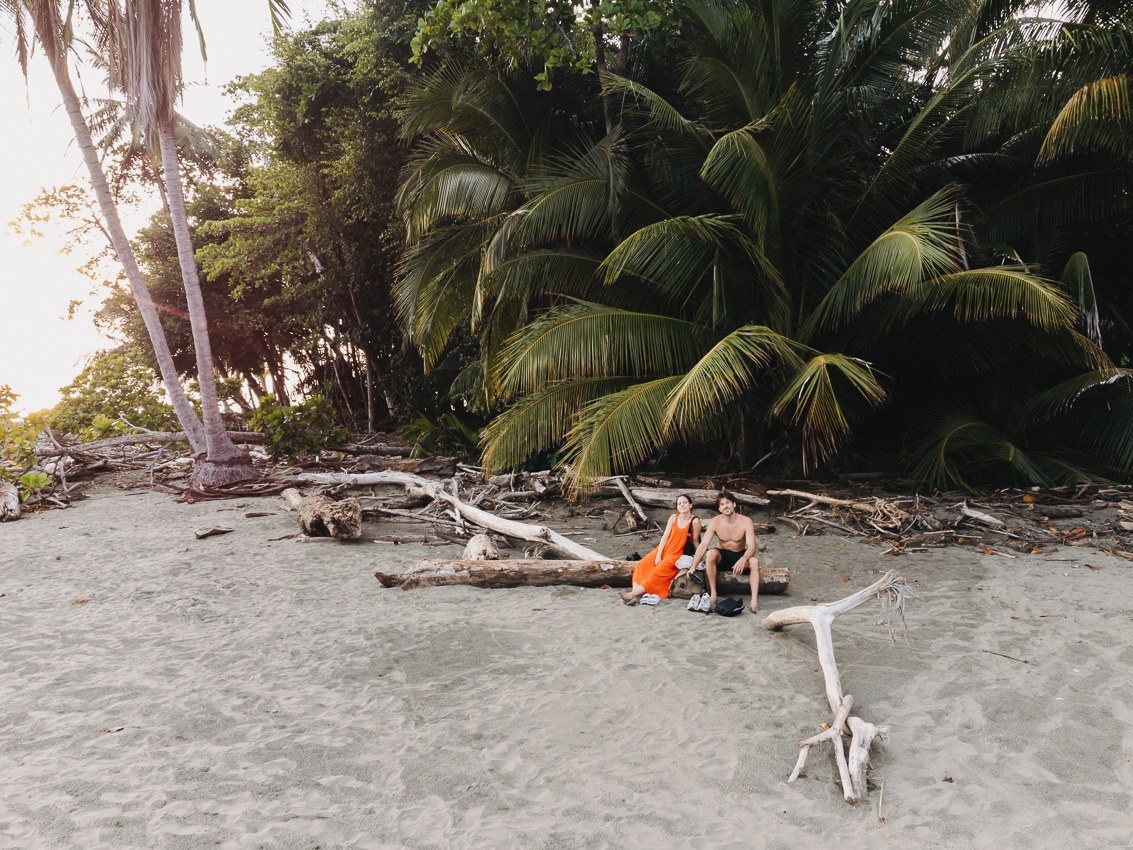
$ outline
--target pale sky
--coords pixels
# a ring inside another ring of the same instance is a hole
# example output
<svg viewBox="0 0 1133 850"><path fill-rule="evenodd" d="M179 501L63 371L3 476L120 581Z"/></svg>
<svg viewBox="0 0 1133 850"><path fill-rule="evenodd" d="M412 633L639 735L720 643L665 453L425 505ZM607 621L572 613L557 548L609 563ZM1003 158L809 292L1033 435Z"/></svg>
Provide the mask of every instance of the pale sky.
<svg viewBox="0 0 1133 850"><path fill-rule="evenodd" d="M77 183L89 185L50 71L39 55L33 56L27 85L20 74L9 30L0 27L0 112L6 119L0 138L0 285L0 385L7 384L21 396L17 406L25 413L53 405L58 399L58 389L71 381L92 351L113 344L95 331L90 317L101 299L90 297L92 282L73 271L82 260L76 255L61 257L62 235L30 240L12 233L8 225L41 187ZM208 67L201 62L195 31L186 19L184 60L187 89L181 111L189 120L201 125L221 123L233 104L225 98L220 88L236 76L257 72L267 66L272 29L266 0L196 0L207 43ZM288 0L294 28L329 16L329 0ZM68 304L78 298L86 305L72 321L66 319ZM97 75L84 80L91 95L102 95Z"/></svg>

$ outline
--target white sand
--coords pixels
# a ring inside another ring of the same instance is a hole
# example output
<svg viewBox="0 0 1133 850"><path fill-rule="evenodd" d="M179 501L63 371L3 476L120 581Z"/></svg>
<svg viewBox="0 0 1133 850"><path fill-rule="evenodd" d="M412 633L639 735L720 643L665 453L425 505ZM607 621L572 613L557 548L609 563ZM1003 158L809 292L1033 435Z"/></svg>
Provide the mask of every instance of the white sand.
<svg viewBox="0 0 1133 850"><path fill-rule="evenodd" d="M385 590L371 575L377 565L457 554L455 548L274 541L293 530L293 519L271 499L181 505L166 495L108 491L75 506L0 526L0 848L492 848L1123 847L1133 845L1133 564L1084 548L1010 559L957 548L895 558L858 540L769 536L766 561L794 571L790 595L764 598L764 610L845 596L893 567L915 582L922 599L910 609L908 641L892 642L874 604L837 620L834 640L844 685L863 718L891 726L890 741L875 748L874 785L884 780L884 823L878 823L878 790L857 807L843 802L828 748L813 752L803 778L787 786L799 740L830 719L809 626L772 635L750 613L733 619L689 613L681 601L626 609L611 591L570 588ZM200 525L234 525L230 535L196 541L191 530ZM622 542L600 535L593 546L616 555ZM277 510L271 517L244 518L255 510Z"/></svg>

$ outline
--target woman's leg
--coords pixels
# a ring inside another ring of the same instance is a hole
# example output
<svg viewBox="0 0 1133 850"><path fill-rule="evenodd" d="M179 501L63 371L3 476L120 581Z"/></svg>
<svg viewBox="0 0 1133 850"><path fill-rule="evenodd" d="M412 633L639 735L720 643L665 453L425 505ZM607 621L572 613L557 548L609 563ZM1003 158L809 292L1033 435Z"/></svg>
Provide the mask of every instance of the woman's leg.
<svg viewBox="0 0 1133 850"><path fill-rule="evenodd" d="M629 605L636 604L645 593L646 589L641 585L635 582L629 591L621 592L619 595L625 604Z"/></svg>

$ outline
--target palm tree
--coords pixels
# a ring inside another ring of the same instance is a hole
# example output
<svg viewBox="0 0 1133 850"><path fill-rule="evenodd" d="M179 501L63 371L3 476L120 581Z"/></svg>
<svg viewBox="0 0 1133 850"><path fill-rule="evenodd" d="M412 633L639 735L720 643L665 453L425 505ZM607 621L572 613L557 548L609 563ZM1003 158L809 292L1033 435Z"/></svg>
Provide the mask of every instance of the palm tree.
<svg viewBox="0 0 1133 850"><path fill-rule="evenodd" d="M88 2L86 6L100 42L107 46L113 78L123 89L141 125L159 141L166 195L178 249L195 349L204 423L198 419L181 386L150 295L122 227L84 115L69 76L68 57L71 48L72 6L65 20L57 0L2 0L15 22L18 54L24 71L33 37L48 57L116 251L124 268L155 350L162 378L195 454L193 481L196 485L213 486L259 477L249 458L230 442L220 414L205 313L188 223L176 149L175 116L173 106L181 90L181 3L146 0L124 4ZM268 0L276 27L287 10L284 0ZM190 0L190 9L196 21L195 4Z"/></svg>
<svg viewBox="0 0 1133 850"><path fill-rule="evenodd" d="M3 12L13 21L19 60L25 76L32 43L38 43L50 65L86 167L114 249L123 267L131 290L153 345L162 380L195 455L203 456L207 451L206 433L181 384L153 302L122 224L96 148L71 79L68 62L71 46L69 37L71 22L63 17L58 0L1 0L3 4Z"/></svg>
<svg viewBox="0 0 1133 850"><path fill-rule="evenodd" d="M1032 459L997 426L979 431L985 454L931 437L969 406L975 420L994 414L1026 435L1026 416L1060 408L1051 384L1092 373L1095 385L1112 386L1113 366L1095 342L1078 332L1076 307L1057 277L1016 259L1010 249L987 243L969 193L954 183L948 158L968 153L956 139L987 147L976 105L1007 77L1022 78L1068 48L1057 22L1014 20L1015 10L951 2L852 2L835 7L812 0L779 0L758 4L718 0L686 0L680 33L688 50L676 92L655 91L627 78L612 78L605 90L621 101L623 133L527 166L528 177L512 183L511 210L472 219L454 206L419 235L418 251L442 231L450 245L462 240L460 272L487 296L501 269L531 267L541 257L543 312L515 333L489 370L513 405L487 429L484 465L504 469L539 451L560 449L578 487L677 444L726 445L733 454L763 453L778 435L788 435L806 467L826 461L849 439L852 423L866 421L892 442L909 434L910 463L935 483L969 484L956 470L996 464L1027 481L1081 475L1083 465L1061 458ZM1133 465L1126 426L1109 417L1092 447L1108 448L1115 467ZM467 302L445 305L449 327L469 316ZM998 411L971 402L984 388L1000 399ZM455 280L456 264L434 266L439 285ZM420 174L441 163L438 148L426 151ZM435 312L418 298L419 326L426 327ZM476 316L493 309L489 297L472 300ZM1005 363L1017 371L1009 383L1000 378ZM933 455L944 460L936 468L918 462ZM480 113L492 115L494 102L479 101Z"/></svg>

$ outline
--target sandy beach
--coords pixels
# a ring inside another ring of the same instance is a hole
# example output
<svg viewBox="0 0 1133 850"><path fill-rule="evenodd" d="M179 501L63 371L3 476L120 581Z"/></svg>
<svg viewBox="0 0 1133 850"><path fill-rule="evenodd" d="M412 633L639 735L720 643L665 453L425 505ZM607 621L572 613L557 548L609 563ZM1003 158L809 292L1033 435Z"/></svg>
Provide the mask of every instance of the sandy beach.
<svg viewBox="0 0 1133 850"><path fill-rule="evenodd" d="M959 547L892 556L858 538L796 537L787 529L765 537L764 563L793 570L789 594L763 598L763 611L845 597L892 567L913 582L919 597L907 611L907 633L894 640L875 603L839 618L833 632L843 684L862 716L891 730L874 751L873 791L861 805L844 803L829 749L814 750L802 778L788 786L799 743L830 718L809 626L770 634L750 612L734 619L690 613L681 599L627 609L611 590L566 587L484 590L465 587L384 590L372 575L377 566L459 555L459 547L304 542L294 538L294 519L275 498L181 504L166 494L104 487L70 509L41 512L0 528L0 848L485 848L1124 847L1133 845L1133 564L1088 547L1011 558ZM588 545L622 558L627 542L583 524ZM233 526L231 534L197 540L194 527Z"/></svg>

